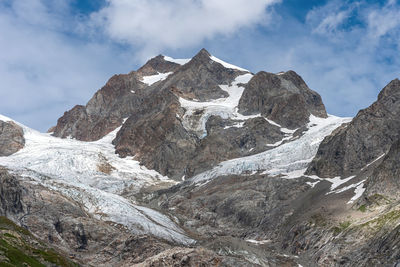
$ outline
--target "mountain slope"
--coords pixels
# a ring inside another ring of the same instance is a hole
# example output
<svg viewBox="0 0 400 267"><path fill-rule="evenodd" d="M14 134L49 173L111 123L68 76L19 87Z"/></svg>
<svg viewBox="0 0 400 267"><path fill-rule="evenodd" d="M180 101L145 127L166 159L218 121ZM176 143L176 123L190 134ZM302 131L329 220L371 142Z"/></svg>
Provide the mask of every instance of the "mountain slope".
<svg viewBox="0 0 400 267"><path fill-rule="evenodd" d="M357 115L347 126L343 127L337 131L331 136L327 137L321 145L314 160L307 171L308 174L315 174L321 177L348 176L354 174L362 168L379 157L383 154L387 153L390 147L398 138L400 130L400 80L395 79L382 89L376 102L366 109L359 111Z"/></svg>

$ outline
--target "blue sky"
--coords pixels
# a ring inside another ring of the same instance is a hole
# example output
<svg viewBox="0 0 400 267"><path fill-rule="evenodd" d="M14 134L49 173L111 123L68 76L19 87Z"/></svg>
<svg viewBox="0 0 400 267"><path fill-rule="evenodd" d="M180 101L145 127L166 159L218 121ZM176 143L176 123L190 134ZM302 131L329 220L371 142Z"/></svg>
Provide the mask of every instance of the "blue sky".
<svg viewBox="0 0 400 267"><path fill-rule="evenodd" d="M85 104L90 98L114 73L126 73L139 67L149 58L158 54L164 54L178 58L188 58L204 47L217 57L255 72L262 70L273 72L293 70L300 74L311 88L320 93L329 113L341 116L354 116L359 110L368 106L375 100L378 93L388 82L399 77L400 63L400 2L395 0L380 1L298 0L119 0L94 1L79 0L0 0L0 68L0 112L38 130L45 131L67 110L78 104Z"/></svg>

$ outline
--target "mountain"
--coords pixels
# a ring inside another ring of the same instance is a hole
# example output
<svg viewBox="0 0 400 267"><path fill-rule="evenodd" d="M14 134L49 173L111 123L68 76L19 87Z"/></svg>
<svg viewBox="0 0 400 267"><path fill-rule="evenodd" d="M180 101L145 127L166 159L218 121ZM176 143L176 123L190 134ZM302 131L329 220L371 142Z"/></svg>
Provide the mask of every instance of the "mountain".
<svg viewBox="0 0 400 267"><path fill-rule="evenodd" d="M118 154L124 157L133 156L148 168L152 169L179 181L184 176L188 178L222 161L258 153L269 148L266 144L274 144L282 140L286 133L279 130L281 126L294 130L307 124L311 114L323 118L327 116L320 96L309 88L297 74L291 71L279 75L263 72L254 75L248 71L224 62L209 54L206 50L202 49L198 54L181 66L167 60L162 55L152 59L136 72L132 72L127 76L114 76L88 103L86 107L76 106L59 119L53 135L59 137L70 137L85 141L97 140L121 124L126 120L113 143ZM218 116L222 119L215 125L211 125L212 120L207 119ZM271 129L266 131L256 130L255 125ZM130 83L125 82L126 78L133 79Z"/></svg>
<svg viewBox="0 0 400 267"><path fill-rule="evenodd" d="M30 257L35 249L51 248L61 257L84 266L376 266L395 266L400 260L398 232L400 201L397 193L399 186L398 179L400 83L396 78L380 92L376 102L352 118L342 118L327 114L319 93L310 89L301 77L293 71L270 73L262 71L255 74L219 59L203 49L191 59L175 59L161 55L151 59L136 71L112 77L84 106L79 105L66 112L47 133L40 133L6 117L0 116L0 205L0 214L22 227L26 231L31 247L28 251L12 245ZM0 229L2 240L10 241L7 231ZM0 260L12 264L11 259L0 254ZM39 258L40 263L49 265L44 258Z"/></svg>

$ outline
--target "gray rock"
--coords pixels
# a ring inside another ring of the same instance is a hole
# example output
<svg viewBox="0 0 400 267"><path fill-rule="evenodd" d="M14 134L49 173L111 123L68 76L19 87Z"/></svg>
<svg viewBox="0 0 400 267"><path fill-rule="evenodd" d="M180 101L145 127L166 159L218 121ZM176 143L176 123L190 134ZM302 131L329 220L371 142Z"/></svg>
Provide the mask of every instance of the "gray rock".
<svg viewBox="0 0 400 267"><path fill-rule="evenodd" d="M0 156L7 156L11 155L15 153L24 147L25 143L24 135L23 130L22 128L13 122L5 122L0 120Z"/></svg>
<svg viewBox="0 0 400 267"><path fill-rule="evenodd" d="M179 113L180 105L178 99L171 92L166 91L162 96L156 97L158 100L151 98L149 106L154 108L145 113L140 112L139 114L132 115L126 122L118 133L114 142L116 149L116 153L122 156L132 155L149 169L154 169L162 174L179 180L184 174L187 162L192 156L197 144L198 140L196 136L186 131L181 122L175 114Z"/></svg>
<svg viewBox="0 0 400 267"><path fill-rule="evenodd" d="M179 64L167 61L166 61L162 55L158 55L157 57L150 59L147 63L137 70L137 74L138 73L143 76L148 76L155 75L159 73L163 73L174 72L181 66Z"/></svg>
<svg viewBox="0 0 400 267"><path fill-rule="evenodd" d="M399 189L400 191L400 140L394 143L391 147L387 155L383 159L381 163L375 168L372 174L368 179L366 190L364 196L368 197L377 194L384 196L388 198L393 199L400 200Z"/></svg>
<svg viewBox="0 0 400 267"><path fill-rule="evenodd" d="M380 156L388 151L392 144L398 139L400 131L400 81L397 78L388 84L380 93L377 101L367 108L358 112L355 118L348 124L336 130L329 136L324 139L319 148L316 156L307 170L307 174L315 174L321 177L347 176L355 173Z"/></svg>
<svg viewBox="0 0 400 267"><path fill-rule="evenodd" d="M239 104L239 112L245 115L258 114L265 116L281 125L290 129L298 128L308 123L310 114L320 117L326 117L327 115L320 96L315 92L308 88L302 78L293 71L289 71L285 73L277 75L272 73L262 72L257 73L249 82L246 86Z"/></svg>
<svg viewBox="0 0 400 267"><path fill-rule="evenodd" d="M9 175L7 171L0 167L0 216L7 216L13 214L17 214L23 212L23 206L21 200L22 190L17 180L13 176Z"/></svg>
<svg viewBox="0 0 400 267"><path fill-rule="evenodd" d="M71 110L67 112L58 120L57 124L52 130L54 131L53 135L61 138L72 137L84 141L93 141L101 138L122 124L123 119L129 117L132 111L140 102L140 98L141 90L147 86L140 81L140 75L133 72L125 75L116 75L111 78L103 88L96 93L86 106L76 106Z"/></svg>

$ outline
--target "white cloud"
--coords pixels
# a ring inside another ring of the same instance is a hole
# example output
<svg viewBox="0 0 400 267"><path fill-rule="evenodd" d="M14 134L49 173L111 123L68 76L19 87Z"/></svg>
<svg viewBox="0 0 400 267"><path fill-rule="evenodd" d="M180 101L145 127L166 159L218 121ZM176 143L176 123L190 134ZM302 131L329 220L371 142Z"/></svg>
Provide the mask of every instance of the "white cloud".
<svg viewBox="0 0 400 267"><path fill-rule="evenodd" d="M387 4L383 8L376 10L371 10L367 15L367 20L369 37L373 39L378 39L388 34L391 35L398 35L394 37L399 37L400 35L399 26L400 28L400 8L394 0L389 0Z"/></svg>
<svg viewBox="0 0 400 267"><path fill-rule="evenodd" d="M342 31L344 27L347 23L355 9L359 7L359 2L354 2L350 4L344 1L334 0L333 1L329 1L326 5L315 8L308 12L306 19L307 24L312 27L312 32L323 35L333 35L337 36Z"/></svg>
<svg viewBox="0 0 400 267"><path fill-rule="evenodd" d="M330 33L336 31L337 28L347 19L349 15L349 11L347 10L345 11L340 11L339 13L335 14L331 14L322 20L322 21L314 30L314 32L322 34L326 33Z"/></svg>
<svg viewBox="0 0 400 267"><path fill-rule="evenodd" d="M228 35L246 27L265 22L268 18L267 8L280 0L159 0L108 0L106 6L98 12L92 15L92 22L101 28L114 40L136 45L140 44L147 51L152 52L164 49L177 49L199 44L203 40L212 38L218 35Z"/></svg>
<svg viewBox="0 0 400 267"><path fill-rule="evenodd" d="M76 22L71 14L65 13L68 9L60 10L61 14L56 11L64 5L66 1L14 0L8 3L0 1L0 59L0 114L8 115L30 126L43 130L56 123L57 118L74 105L86 103L92 95L112 74L120 72L128 72L129 69L122 70L120 65L128 65L121 56L116 56L111 47L104 45L89 42L85 43L63 34L67 24L73 26Z"/></svg>

